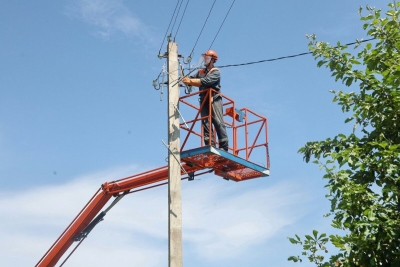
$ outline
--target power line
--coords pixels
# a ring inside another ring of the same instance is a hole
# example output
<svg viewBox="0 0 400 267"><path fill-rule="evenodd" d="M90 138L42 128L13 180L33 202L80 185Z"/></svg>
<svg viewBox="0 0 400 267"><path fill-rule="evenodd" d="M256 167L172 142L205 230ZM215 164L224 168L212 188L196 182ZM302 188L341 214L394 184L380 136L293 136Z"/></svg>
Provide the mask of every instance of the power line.
<svg viewBox="0 0 400 267"><path fill-rule="evenodd" d="M306 53L295 54L297 55L285 56L277 58L268 59L257 61L250 62L237 64L233 64L221 66L218 66L218 68L234 67L238 66L242 66L255 64L267 62L275 61L284 59L297 57L305 55L311 54L314 52L304 52Z"/></svg>
<svg viewBox="0 0 400 267"><path fill-rule="evenodd" d="M237 64L233 64L221 66L216 66L219 68L233 67L249 65L262 63L267 62L275 61L285 59L292 58L311 54L314 52L306 52L302 53L293 55L280 57L276 58L262 60L251 62ZM361 43L373 40L376 38L369 38L371 39L362 40L350 43L345 44L344 46L347 46ZM337 48L338 48L338 46L334 47Z"/></svg>
<svg viewBox="0 0 400 267"><path fill-rule="evenodd" d="M180 21L176 32L174 37L174 41L179 31L180 27L181 24L187 8L188 4L190 0L187 1L187 2L184 10Z"/></svg>
<svg viewBox="0 0 400 267"><path fill-rule="evenodd" d="M214 1L211 7L208 15L199 34L194 46L190 54L190 58L191 57L195 48L200 37L207 22L213 8L216 1L217 0L214 0Z"/></svg>
<svg viewBox="0 0 400 267"><path fill-rule="evenodd" d="M170 35L172 36L172 33L176 22L177 18L179 15L180 10L183 2L183 0L178 0L179 3L180 1L180 3L177 14L176 14L174 22L172 26Z"/></svg>
<svg viewBox="0 0 400 267"><path fill-rule="evenodd" d="M210 50L212 46L220 31L228 15L229 14L232 7L236 0L234 0L231 5L224 19L217 32L209 48Z"/></svg>
<svg viewBox="0 0 400 267"><path fill-rule="evenodd" d="M180 1L181 0L178 0L177 4L176 5L172 16L168 27L166 31L165 35L163 39L163 41L159 50L159 55L161 54L161 50L167 35L173 19L175 15L176 10Z"/></svg>

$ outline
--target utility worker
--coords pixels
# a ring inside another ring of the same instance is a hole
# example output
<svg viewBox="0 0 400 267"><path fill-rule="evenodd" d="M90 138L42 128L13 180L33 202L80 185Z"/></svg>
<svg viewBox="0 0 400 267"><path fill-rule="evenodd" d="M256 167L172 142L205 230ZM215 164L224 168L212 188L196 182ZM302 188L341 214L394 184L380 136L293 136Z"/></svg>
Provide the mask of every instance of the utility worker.
<svg viewBox="0 0 400 267"><path fill-rule="evenodd" d="M205 97L208 89L211 88L219 92L221 88L220 81L220 72L218 68L214 67L214 63L218 60L218 54L213 50L209 50L204 54L202 55L205 68L201 69L192 77L183 77L182 82L188 85L199 87L200 93L200 103L203 103ZM222 97L218 93L212 92L212 122L217 132L219 144L219 148L228 152L228 145L229 143L225 124L223 118L223 112ZM209 118L203 120L204 138L205 145L210 145L210 131ZM209 116L209 102L207 99L201 111L201 117ZM215 146L214 136L211 131L211 145Z"/></svg>

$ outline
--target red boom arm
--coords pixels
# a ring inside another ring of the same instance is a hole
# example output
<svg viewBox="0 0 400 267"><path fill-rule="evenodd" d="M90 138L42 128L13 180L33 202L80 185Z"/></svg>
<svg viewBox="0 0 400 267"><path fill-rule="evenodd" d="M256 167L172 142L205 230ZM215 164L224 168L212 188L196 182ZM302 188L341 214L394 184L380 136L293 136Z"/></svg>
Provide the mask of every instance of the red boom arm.
<svg viewBox="0 0 400 267"><path fill-rule="evenodd" d="M72 244L84 230L91 223L95 217L106 204L112 196L116 196L123 192L128 192L132 189L159 182L168 178L168 167L166 166L160 168L127 177L116 181L104 183L66 229L36 265L36 267L53 267L59 260ZM185 170L188 172L194 171L194 169L184 165Z"/></svg>

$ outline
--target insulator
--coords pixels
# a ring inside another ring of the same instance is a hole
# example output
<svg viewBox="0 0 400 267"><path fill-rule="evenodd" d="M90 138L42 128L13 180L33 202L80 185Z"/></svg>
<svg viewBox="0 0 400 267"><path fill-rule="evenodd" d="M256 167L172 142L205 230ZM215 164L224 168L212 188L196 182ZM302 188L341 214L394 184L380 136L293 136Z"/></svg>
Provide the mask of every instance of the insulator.
<svg viewBox="0 0 400 267"><path fill-rule="evenodd" d="M154 79L156 80L153 80L153 85L154 89L159 90L160 88L160 86L161 85L157 84L158 79Z"/></svg>

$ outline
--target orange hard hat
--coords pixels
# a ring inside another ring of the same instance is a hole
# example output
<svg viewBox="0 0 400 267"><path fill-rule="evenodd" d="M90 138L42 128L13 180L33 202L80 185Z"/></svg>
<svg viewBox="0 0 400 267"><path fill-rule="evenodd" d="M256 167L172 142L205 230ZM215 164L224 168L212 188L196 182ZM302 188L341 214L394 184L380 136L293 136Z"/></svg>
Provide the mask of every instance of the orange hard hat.
<svg viewBox="0 0 400 267"><path fill-rule="evenodd" d="M211 56L212 60L213 58L215 63L218 59L218 54L213 50L209 50L203 55L207 56Z"/></svg>

